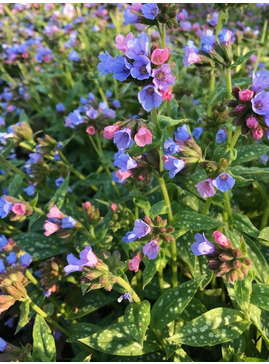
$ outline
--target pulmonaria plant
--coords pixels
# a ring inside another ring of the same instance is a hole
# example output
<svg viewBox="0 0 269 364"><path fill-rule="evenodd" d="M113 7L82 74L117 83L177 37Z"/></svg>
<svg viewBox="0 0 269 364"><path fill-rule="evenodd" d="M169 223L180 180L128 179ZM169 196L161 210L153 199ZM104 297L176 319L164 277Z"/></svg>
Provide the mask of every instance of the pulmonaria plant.
<svg viewBox="0 0 269 364"><path fill-rule="evenodd" d="M57 235L63 238L64 238L68 237L71 233L73 231L80 228L81 224L70 216L68 216L60 211L57 207L58 206L53 206L52 208L51 206L49 213L47 214L47 218L48 218L43 226L45 231L44 234L45 236L49 236L57 232Z"/></svg>

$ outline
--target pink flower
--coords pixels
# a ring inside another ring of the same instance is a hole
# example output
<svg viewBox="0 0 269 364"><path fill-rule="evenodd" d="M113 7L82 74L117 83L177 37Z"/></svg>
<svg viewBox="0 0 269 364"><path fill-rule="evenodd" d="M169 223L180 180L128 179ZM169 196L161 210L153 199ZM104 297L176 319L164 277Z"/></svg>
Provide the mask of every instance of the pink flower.
<svg viewBox="0 0 269 364"><path fill-rule="evenodd" d="M213 185L213 180L210 178L207 179L198 183L197 185L197 189L200 195L204 198L215 196L216 192Z"/></svg>
<svg viewBox="0 0 269 364"><path fill-rule="evenodd" d="M115 173L117 174L115 174L119 181L117 182L122 183L124 183L126 179L130 177L132 174L131 170L127 170L126 172L121 172L123 171L119 170Z"/></svg>
<svg viewBox="0 0 269 364"><path fill-rule="evenodd" d="M263 130L259 127L256 128L256 129L252 131L252 134L253 138L257 140L258 139L262 138L263 134Z"/></svg>
<svg viewBox="0 0 269 364"><path fill-rule="evenodd" d="M128 49L127 44L128 40L132 39L133 37L133 33L131 32L125 37L120 34L117 35L115 39L116 42L115 47L121 51L124 52Z"/></svg>
<svg viewBox="0 0 269 364"><path fill-rule="evenodd" d="M249 117L246 121L246 125L248 126L248 128L252 129L256 129L258 127L258 123L257 119L253 116Z"/></svg>
<svg viewBox="0 0 269 364"><path fill-rule="evenodd" d="M254 92L251 90L247 89L245 90L239 91L239 99L244 102L246 102L250 100L251 100L252 96L253 98Z"/></svg>
<svg viewBox="0 0 269 364"><path fill-rule="evenodd" d="M169 88L165 90L160 90L161 96L162 94L162 99L168 101L170 101L173 96L172 92L170 88Z"/></svg>
<svg viewBox="0 0 269 364"><path fill-rule="evenodd" d="M141 10L141 8L142 4L140 3L132 3L132 5L127 5L127 8L130 10L137 11L135 12L140 12Z"/></svg>
<svg viewBox="0 0 269 364"><path fill-rule="evenodd" d="M50 210L48 214L47 215L48 218L61 218L65 215L56 207L58 206L53 206Z"/></svg>
<svg viewBox="0 0 269 364"><path fill-rule="evenodd" d="M25 215L26 209L26 205L22 203L15 203L12 208L12 212L17 215L21 216Z"/></svg>
<svg viewBox="0 0 269 364"><path fill-rule="evenodd" d="M115 124L113 125L111 125L104 128L104 130L103 134L104 138L108 139L112 139L114 137L114 133L118 131L120 129L119 125Z"/></svg>
<svg viewBox="0 0 269 364"><path fill-rule="evenodd" d="M161 49L158 48L154 50L151 56L151 62L156 65L162 65L169 57L169 48Z"/></svg>
<svg viewBox="0 0 269 364"><path fill-rule="evenodd" d="M229 248L232 247L231 243L227 237L219 231L215 231L213 234L214 238L219 245L225 248Z"/></svg>
<svg viewBox="0 0 269 364"><path fill-rule="evenodd" d="M49 236L57 231L58 231L59 228L58 225L49 221L46 221L44 225L43 224L43 228L45 229L44 235L46 236Z"/></svg>
<svg viewBox="0 0 269 364"><path fill-rule="evenodd" d="M117 204L113 203L110 205L110 209L113 213L114 212L117 210Z"/></svg>
<svg viewBox="0 0 269 364"><path fill-rule="evenodd" d="M135 141L138 146L142 147L144 146L152 143L152 134L147 128L143 127L141 127L138 131L134 138Z"/></svg>
<svg viewBox="0 0 269 364"><path fill-rule="evenodd" d="M94 126L89 126L86 130L86 132L90 135L94 135L96 131L95 130Z"/></svg>
<svg viewBox="0 0 269 364"><path fill-rule="evenodd" d="M141 260L140 256L136 256L134 257L129 261L128 266L129 270L132 271L137 272L139 269L139 267Z"/></svg>
<svg viewBox="0 0 269 364"><path fill-rule="evenodd" d="M156 69L153 69L152 74L153 79L153 83L157 89L161 90L165 90L174 84L176 79L175 78L173 74L171 72L171 68L169 64L163 64L160 68Z"/></svg>

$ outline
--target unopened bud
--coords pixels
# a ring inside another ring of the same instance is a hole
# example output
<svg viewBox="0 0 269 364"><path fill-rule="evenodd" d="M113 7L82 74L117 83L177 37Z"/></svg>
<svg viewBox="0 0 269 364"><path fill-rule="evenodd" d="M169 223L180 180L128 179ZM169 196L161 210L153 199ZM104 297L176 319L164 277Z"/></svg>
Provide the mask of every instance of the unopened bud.
<svg viewBox="0 0 269 364"><path fill-rule="evenodd" d="M144 222L148 224L149 225L153 224L152 223L152 221L150 217L146 216L145 218L144 216Z"/></svg>
<svg viewBox="0 0 269 364"><path fill-rule="evenodd" d="M236 257L239 258L243 255L242 254L241 250L237 249L234 249L233 252Z"/></svg>
<svg viewBox="0 0 269 364"><path fill-rule="evenodd" d="M240 269L242 267L242 263L238 260L235 260L233 263L233 267L236 269Z"/></svg>
<svg viewBox="0 0 269 364"><path fill-rule="evenodd" d="M222 261L230 261L234 259L233 256L227 253L222 253L219 255L219 259Z"/></svg>
<svg viewBox="0 0 269 364"><path fill-rule="evenodd" d="M232 94L238 101L239 99L239 93L241 89L239 88L241 87L235 86L232 88Z"/></svg>

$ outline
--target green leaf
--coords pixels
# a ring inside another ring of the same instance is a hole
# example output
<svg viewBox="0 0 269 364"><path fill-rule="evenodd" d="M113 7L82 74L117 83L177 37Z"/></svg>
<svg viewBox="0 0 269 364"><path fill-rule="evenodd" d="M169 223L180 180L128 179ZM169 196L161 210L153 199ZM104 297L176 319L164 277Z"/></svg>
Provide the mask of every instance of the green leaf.
<svg viewBox="0 0 269 364"><path fill-rule="evenodd" d="M234 220L234 225L236 229L242 233L247 234L253 237L257 237L259 233L259 231L252 223L248 216L237 213L235 213L233 214Z"/></svg>
<svg viewBox="0 0 269 364"><path fill-rule="evenodd" d="M29 320L29 310L30 312L29 302L25 301L20 303L20 315L19 319L15 333L15 335L26 325L28 324Z"/></svg>
<svg viewBox="0 0 269 364"><path fill-rule="evenodd" d="M33 354L35 361L45 361L56 362L56 351L55 342L50 329L45 320L42 316L36 315L35 321L33 329Z"/></svg>
<svg viewBox="0 0 269 364"><path fill-rule="evenodd" d="M269 328L268 324L269 320L269 313L260 309L252 304L250 304L250 316L252 321L259 331L260 332L267 347L269 350Z"/></svg>
<svg viewBox="0 0 269 364"><path fill-rule="evenodd" d="M132 337L139 343L143 346L143 342L145 337L146 331L150 322L150 305L148 301L145 300L139 303L132 303L128 305L125 311L124 318L124 323L128 328Z"/></svg>
<svg viewBox="0 0 269 364"><path fill-rule="evenodd" d="M264 182L268 182L269 180L269 168L265 168L251 167L250 168L241 166L234 166L236 167L231 167L230 170L232 174L235 178L238 176L242 177L247 180L260 180Z"/></svg>
<svg viewBox="0 0 269 364"><path fill-rule="evenodd" d="M58 207L60 210L64 202L69 184L69 174L65 179L64 181L56 191L56 192L49 202L48 205L52 204L52 203Z"/></svg>
<svg viewBox="0 0 269 364"><path fill-rule="evenodd" d="M189 355L181 348L179 348L179 349L175 351L174 358L174 362L193 362L193 361Z"/></svg>
<svg viewBox="0 0 269 364"><path fill-rule="evenodd" d="M162 215L167 213L168 212L168 208L164 200L162 200L153 205L150 209L149 215L152 219L153 218L158 215Z"/></svg>
<svg viewBox="0 0 269 364"><path fill-rule="evenodd" d="M159 348L157 344L148 340L145 341L143 347L137 342L133 340L129 328L125 324L121 323L117 323L109 326L105 329L101 330L86 338L80 340L80 341L96 350L110 354L122 356L134 356L141 355L152 352L157 351Z"/></svg>
<svg viewBox="0 0 269 364"><path fill-rule="evenodd" d="M175 126L179 124L182 124L187 123L191 120L187 119L175 120L169 117L161 115L158 115L158 125L159 125L161 129L165 129L167 127L171 126Z"/></svg>
<svg viewBox="0 0 269 364"><path fill-rule="evenodd" d="M266 284L254 284L252 288L252 294L250 300L251 304L252 304L261 308L267 311L269 311L269 286Z"/></svg>
<svg viewBox="0 0 269 364"><path fill-rule="evenodd" d="M133 200L134 204L143 209L143 210L145 214L145 215L149 215L149 211L151 206L149 202L146 197L138 196L140 197L134 197Z"/></svg>
<svg viewBox="0 0 269 364"><path fill-rule="evenodd" d="M30 254L35 258L39 260L44 259L61 254L67 249L66 242L56 236L51 236L47 237L41 234L35 233L21 233L21 234L14 236L14 238L19 246L20 244L24 250Z"/></svg>
<svg viewBox="0 0 269 364"><path fill-rule="evenodd" d="M181 211L177 213L174 217L174 227L184 229L196 231L202 231L212 229L218 227L223 223L219 221L212 218L211 217L200 214L193 211L185 210L182 209Z"/></svg>
<svg viewBox="0 0 269 364"><path fill-rule="evenodd" d="M8 187L8 191L9 195L14 196L18 191L19 190L24 178L21 175L17 174L16 174L10 183Z"/></svg>
<svg viewBox="0 0 269 364"><path fill-rule="evenodd" d="M195 294L204 277L200 277L191 281L185 282L178 287L169 289L162 294L154 305L151 312L152 320L152 325L158 329L161 329L168 324L168 323L177 319L191 300Z"/></svg>
<svg viewBox="0 0 269 364"><path fill-rule="evenodd" d="M69 332L68 342L76 342L77 340L85 338L100 330L98 326L87 322L78 322L80 323L73 324Z"/></svg>
<svg viewBox="0 0 269 364"><path fill-rule="evenodd" d="M143 289L145 288L147 284L149 284L155 275L159 268L160 269L164 269L166 265L166 260L163 258L159 256L156 259L150 260L147 259L145 262L145 268L143 272Z"/></svg>
<svg viewBox="0 0 269 364"><path fill-rule="evenodd" d="M169 341L175 341L179 343L197 347L208 346L214 346L221 343L227 342L239 336L243 332L244 332L249 325L249 323L240 311L232 309L219 307L211 310L194 319L178 329L173 337L170 338Z"/></svg>
<svg viewBox="0 0 269 364"><path fill-rule="evenodd" d="M269 227L265 227L267 228L262 229L258 237L258 239L262 240L263 244L267 246L269 246Z"/></svg>
<svg viewBox="0 0 269 364"><path fill-rule="evenodd" d="M250 273L246 276L245 276L244 280L237 280L234 284L234 293L235 299L242 311L248 312L249 308L250 298L252 290L252 282L253 278L251 273Z"/></svg>
<svg viewBox="0 0 269 364"><path fill-rule="evenodd" d="M234 160L233 165L248 162L258 158L259 157L265 154L269 151L269 146L261 144L251 144L249 145L243 145L238 147L237 150L237 157L235 161Z"/></svg>
<svg viewBox="0 0 269 364"><path fill-rule="evenodd" d="M246 54L241 56L232 64L231 69L233 69L240 65L244 63L249 59L251 55L257 52L257 50L252 50L246 53Z"/></svg>
<svg viewBox="0 0 269 364"><path fill-rule="evenodd" d="M245 240L247 244L247 254L250 259L252 263L252 266L255 271L256 275L256 278L260 280L261 283L267 283L269 272L269 270L268 265L264 256L261 251L261 250L252 239L249 239L246 235Z"/></svg>

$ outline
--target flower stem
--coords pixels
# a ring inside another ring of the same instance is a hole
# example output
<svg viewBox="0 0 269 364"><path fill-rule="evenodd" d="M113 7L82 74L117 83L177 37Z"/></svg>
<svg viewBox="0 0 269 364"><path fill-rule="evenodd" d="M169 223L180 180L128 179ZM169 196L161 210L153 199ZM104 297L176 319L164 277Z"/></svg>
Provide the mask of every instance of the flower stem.
<svg viewBox="0 0 269 364"><path fill-rule="evenodd" d="M164 48L166 47L165 30L165 25L166 24L162 23L161 38L161 47Z"/></svg>
<svg viewBox="0 0 269 364"><path fill-rule="evenodd" d="M233 149L238 139L241 134L241 126L238 126L236 130L234 135L233 136L229 147L231 151Z"/></svg>
<svg viewBox="0 0 269 364"><path fill-rule="evenodd" d="M162 294L164 291L164 284L163 273L163 269L159 269L158 271L159 281L159 286Z"/></svg>
<svg viewBox="0 0 269 364"><path fill-rule="evenodd" d="M230 202L229 194L228 192L224 192L224 200L225 210L227 214L228 220L228 225L230 230L233 231L232 216L232 212Z"/></svg>
<svg viewBox="0 0 269 364"><path fill-rule="evenodd" d="M211 70L210 78L209 95L209 100L208 104L207 113L208 116L211 116L212 109L212 105L209 105L211 102L213 97L215 86L215 76L214 69Z"/></svg>
<svg viewBox="0 0 269 364"><path fill-rule="evenodd" d="M209 197L207 198L202 211L202 214L205 215L208 213L209 209L210 206L212 201L212 197Z"/></svg>
<svg viewBox="0 0 269 364"><path fill-rule="evenodd" d="M140 299L136 293L132 288L129 283L125 281L122 277L117 277L117 283L123 287L128 292L130 292L134 301L134 302L139 303L140 301Z"/></svg>
<svg viewBox="0 0 269 364"><path fill-rule="evenodd" d="M229 67L227 70L226 80L227 96L227 97L229 100L232 96L232 85L231 74L231 70ZM229 146L231 144L232 136L232 129L229 128L228 131L228 135L227 142ZM229 122L231 123L231 119L229 116L228 121Z"/></svg>

